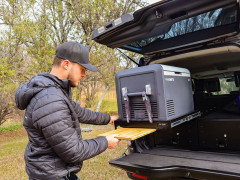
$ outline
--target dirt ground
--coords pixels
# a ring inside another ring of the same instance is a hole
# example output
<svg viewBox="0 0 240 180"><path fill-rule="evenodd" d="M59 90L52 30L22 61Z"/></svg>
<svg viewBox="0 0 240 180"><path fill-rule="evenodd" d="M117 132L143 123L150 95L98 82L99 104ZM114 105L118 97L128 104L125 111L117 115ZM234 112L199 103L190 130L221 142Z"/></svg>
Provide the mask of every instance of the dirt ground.
<svg viewBox="0 0 240 180"><path fill-rule="evenodd" d="M6 131L0 132L0 142L4 142L9 141L16 138L16 137L20 138L18 137L27 137L27 133L24 128L22 128L16 131Z"/></svg>

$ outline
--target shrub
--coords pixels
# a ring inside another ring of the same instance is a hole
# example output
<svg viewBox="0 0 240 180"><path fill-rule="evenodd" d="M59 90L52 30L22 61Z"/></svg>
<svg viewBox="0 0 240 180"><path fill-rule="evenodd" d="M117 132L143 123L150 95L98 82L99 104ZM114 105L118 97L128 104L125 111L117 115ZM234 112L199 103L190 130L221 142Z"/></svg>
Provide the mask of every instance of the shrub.
<svg viewBox="0 0 240 180"><path fill-rule="evenodd" d="M0 127L6 120L6 116L10 114L11 112L11 104L9 99L8 96L4 95L5 94L0 92L1 93L0 96L0 103L1 101L0 106Z"/></svg>

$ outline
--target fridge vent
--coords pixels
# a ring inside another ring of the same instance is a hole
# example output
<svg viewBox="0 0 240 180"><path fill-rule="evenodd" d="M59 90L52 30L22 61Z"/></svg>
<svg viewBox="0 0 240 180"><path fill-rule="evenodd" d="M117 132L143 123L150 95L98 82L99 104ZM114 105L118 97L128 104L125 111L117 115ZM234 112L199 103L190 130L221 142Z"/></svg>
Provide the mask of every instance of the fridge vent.
<svg viewBox="0 0 240 180"><path fill-rule="evenodd" d="M135 102L131 103L130 101L130 109L131 119L135 119L135 111L137 110L141 110L145 112L145 119L148 119L148 117L145 104L144 102ZM157 106L157 102L151 102L151 106L153 117L154 118L158 118ZM126 118L125 105L126 104L122 104L123 112L123 116L124 120Z"/></svg>
<svg viewBox="0 0 240 180"><path fill-rule="evenodd" d="M168 100L167 103L167 105L168 117L173 116L175 115L174 102L173 100Z"/></svg>

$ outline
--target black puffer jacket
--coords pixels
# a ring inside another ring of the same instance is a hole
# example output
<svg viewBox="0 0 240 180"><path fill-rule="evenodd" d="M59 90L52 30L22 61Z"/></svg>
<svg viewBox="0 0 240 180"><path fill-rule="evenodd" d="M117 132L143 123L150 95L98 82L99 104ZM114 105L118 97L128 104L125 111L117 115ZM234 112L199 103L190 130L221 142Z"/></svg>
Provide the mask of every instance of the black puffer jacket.
<svg viewBox="0 0 240 180"><path fill-rule="evenodd" d="M23 124L28 134L29 140L25 153L26 171L30 178L36 180L40 180L44 179L53 180L58 179L66 175L70 172L79 172L82 166L82 161L95 156L106 150L108 143L105 137L101 137L88 140L82 140L79 122L83 123L103 125L109 123L110 119L109 114L93 112L87 109L81 107L75 102L71 100L71 92L69 82L68 80L61 80L54 76L48 73L40 73L39 75L35 76L27 83L22 84L17 90L15 97L15 100L18 108L22 110L26 109L25 117Z"/></svg>

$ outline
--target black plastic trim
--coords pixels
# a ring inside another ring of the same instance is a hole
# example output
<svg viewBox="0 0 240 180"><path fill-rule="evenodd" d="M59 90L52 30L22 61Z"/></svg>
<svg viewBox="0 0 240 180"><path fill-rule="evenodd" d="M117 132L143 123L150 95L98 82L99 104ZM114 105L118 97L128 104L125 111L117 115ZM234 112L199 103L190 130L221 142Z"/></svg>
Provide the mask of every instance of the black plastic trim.
<svg viewBox="0 0 240 180"><path fill-rule="evenodd" d="M126 163L118 161L118 159L116 159L109 162L110 164L122 169L128 172L135 173L140 175L145 176L149 179L153 180L156 179L174 178L181 177L194 178L199 179L214 180L212 179L221 180L235 180L240 179L240 174L234 173L218 172L220 171L209 170L197 168L188 167L180 166L170 166L159 168L154 168L145 166L141 166L133 164Z"/></svg>

